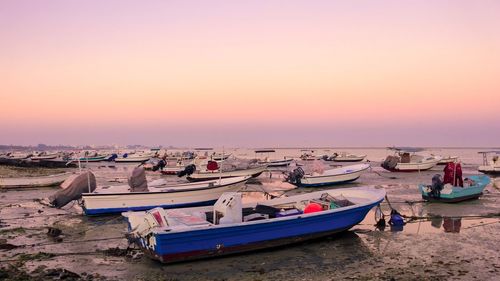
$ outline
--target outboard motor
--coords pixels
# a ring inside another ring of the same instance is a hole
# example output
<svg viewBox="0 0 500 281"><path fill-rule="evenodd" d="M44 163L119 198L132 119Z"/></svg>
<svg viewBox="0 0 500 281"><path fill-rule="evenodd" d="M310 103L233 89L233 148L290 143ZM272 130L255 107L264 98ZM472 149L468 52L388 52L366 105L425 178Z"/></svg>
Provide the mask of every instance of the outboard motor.
<svg viewBox="0 0 500 281"><path fill-rule="evenodd" d="M302 167L298 167L289 173L287 179L286 179L289 183L296 184L301 184L301 180L305 174L304 169L303 171Z"/></svg>
<svg viewBox="0 0 500 281"><path fill-rule="evenodd" d="M399 157L397 156L393 156L389 155L381 165L384 168L388 170L390 170L394 169L397 165L399 161Z"/></svg>
<svg viewBox="0 0 500 281"><path fill-rule="evenodd" d="M63 189L50 196L49 199L50 204L57 208L61 208L73 200L77 200L81 198L83 193L93 192L96 188L96 179L94 174L89 171L86 172L78 175L71 176L65 181L60 185Z"/></svg>
<svg viewBox="0 0 500 281"><path fill-rule="evenodd" d="M192 174L196 171L196 166L193 164L189 164L191 165L186 166L184 170L177 173L178 178L179 177L188 176Z"/></svg>
<svg viewBox="0 0 500 281"><path fill-rule="evenodd" d="M114 161L117 157L118 159L118 155L115 153L114 153L105 161Z"/></svg>
<svg viewBox="0 0 500 281"><path fill-rule="evenodd" d="M166 161L162 159L160 159L157 164L153 166L152 170L155 171L159 170L163 170L163 169L166 165Z"/></svg>
<svg viewBox="0 0 500 281"><path fill-rule="evenodd" d="M443 181L441 179L441 175L439 174L435 174L432 178L432 186L431 184L430 189L431 190L428 194L432 197L438 198L440 197L440 193L441 191L444 187Z"/></svg>

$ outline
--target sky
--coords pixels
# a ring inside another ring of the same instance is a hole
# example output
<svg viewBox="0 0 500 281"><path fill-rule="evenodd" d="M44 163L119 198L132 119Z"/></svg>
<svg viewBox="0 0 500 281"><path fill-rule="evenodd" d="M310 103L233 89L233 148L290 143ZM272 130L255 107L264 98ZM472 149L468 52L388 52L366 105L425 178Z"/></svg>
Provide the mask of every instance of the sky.
<svg viewBox="0 0 500 281"><path fill-rule="evenodd" d="M392 145L419 146L500 146L500 1L448 0L310 1L225 1L31 0L0 0L0 144L128 144L231 147L385 146Z"/></svg>

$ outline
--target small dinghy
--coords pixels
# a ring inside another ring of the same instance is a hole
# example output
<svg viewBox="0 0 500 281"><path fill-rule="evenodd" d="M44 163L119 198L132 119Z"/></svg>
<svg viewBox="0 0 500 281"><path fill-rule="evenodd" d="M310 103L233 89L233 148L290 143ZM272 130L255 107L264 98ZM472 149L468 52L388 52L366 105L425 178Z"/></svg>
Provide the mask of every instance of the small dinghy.
<svg viewBox="0 0 500 281"><path fill-rule="evenodd" d="M13 178L0 178L0 188L16 188L39 187L46 187L55 186L59 185L67 179L72 173L61 173L63 174L58 174L46 176L29 177Z"/></svg>
<svg viewBox="0 0 500 281"><path fill-rule="evenodd" d="M471 176L464 180L464 186L455 186L451 184L442 185L442 189L433 185L420 184L419 189L421 193L424 200L451 203L459 202L472 199L475 199L481 196L484 189L490 182L490 178L488 176L481 175Z"/></svg>
<svg viewBox="0 0 500 281"><path fill-rule="evenodd" d="M359 164L355 165L351 165L332 169L319 173L306 174L303 169L299 167L289 173L286 180L292 184L301 187L313 187L333 185L346 183L354 181L358 179L361 175L361 174L371 167L369 164Z"/></svg>
<svg viewBox="0 0 500 281"><path fill-rule="evenodd" d="M121 214L127 219L129 228L128 239L139 247L149 256L164 263L176 262L231 254L291 244L325 236L348 230L363 220L371 208L383 201L386 190L369 187L360 187L314 192L245 205L241 204L241 193L224 193L213 206L167 210L156 208L146 212L129 212Z"/></svg>

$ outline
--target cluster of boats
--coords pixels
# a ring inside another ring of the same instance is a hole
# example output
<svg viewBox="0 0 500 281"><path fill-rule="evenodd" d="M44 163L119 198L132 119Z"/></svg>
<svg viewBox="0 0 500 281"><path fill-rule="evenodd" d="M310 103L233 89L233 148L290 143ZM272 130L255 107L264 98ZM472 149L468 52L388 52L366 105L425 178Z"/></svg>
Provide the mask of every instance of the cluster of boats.
<svg viewBox="0 0 500 281"><path fill-rule="evenodd" d="M282 197L255 203L243 204L241 189L248 180L276 167L286 167L278 171L284 173L284 181L301 188L318 187L328 187L352 182L371 169L370 162L340 166L313 166L318 161L311 161L312 154L303 153L298 163L294 158L275 159L267 157L257 157L244 168L227 169L230 158L225 153L199 156L192 153L159 156L157 151L119 156L115 155L113 161L136 162L143 163L155 157L165 162L175 162L175 172L169 169L169 165L158 166L159 162L148 167L165 174L174 174L185 177L187 181L171 184L163 178L147 182L145 164L134 168L127 185L113 186L96 186L95 179L91 182L90 172L72 175L67 173L53 176L27 179L0 179L0 186L20 187L29 185L40 186L64 182L65 188L52 196L51 203L78 200L85 215L93 216L122 213L128 224L127 238L153 258L167 263L229 254L282 245L324 236L349 229L363 220L371 208L383 201L386 194L383 188L367 187L348 187L323 190L286 197ZM489 176L479 175L462 179L461 166L456 157L422 156L417 153L423 150L412 148L390 148L395 152L380 163L383 168L392 172L411 172L428 170L439 164L445 165L444 181L437 175L432 180L432 184L420 184L418 188L422 198L429 201L454 202L478 198L490 181ZM348 162L361 162L367 155L355 155L348 153L336 153L331 156L319 158L325 161ZM105 161L107 156L88 155L71 161L87 162ZM498 156L487 163L486 156L496 151L483 152L486 166L498 167ZM275 150L256 150L255 155L270 154ZM486 172L495 172L495 169L481 168Z"/></svg>

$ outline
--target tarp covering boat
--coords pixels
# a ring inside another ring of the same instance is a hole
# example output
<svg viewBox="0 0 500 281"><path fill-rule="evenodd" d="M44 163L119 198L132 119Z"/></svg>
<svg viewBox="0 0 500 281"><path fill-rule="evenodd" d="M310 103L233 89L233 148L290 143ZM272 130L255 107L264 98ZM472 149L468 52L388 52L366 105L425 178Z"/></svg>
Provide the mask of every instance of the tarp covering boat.
<svg viewBox="0 0 500 281"><path fill-rule="evenodd" d="M95 176L92 172L88 171L77 175L75 175L69 178L61 185L64 188L49 197L49 202L57 208L61 208L70 202L81 198L83 193L88 192L93 192L96 188L96 180Z"/></svg>

